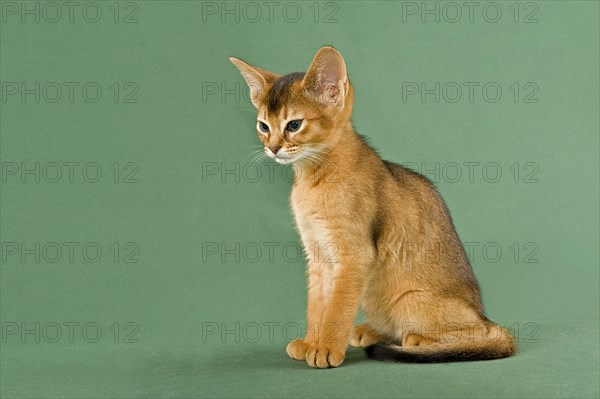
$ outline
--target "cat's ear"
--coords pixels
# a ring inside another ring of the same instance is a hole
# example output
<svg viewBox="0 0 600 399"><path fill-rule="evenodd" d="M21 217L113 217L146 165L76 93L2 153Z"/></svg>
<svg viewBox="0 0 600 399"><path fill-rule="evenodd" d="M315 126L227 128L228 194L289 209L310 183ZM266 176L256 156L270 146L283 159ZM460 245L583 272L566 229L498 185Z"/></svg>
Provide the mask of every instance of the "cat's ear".
<svg viewBox="0 0 600 399"><path fill-rule="evenodd" d="M267 86L277 79L280 75L251 65L235 57L229 57L230 61L238 68L245 80L250 90L250 94L251 100L255 107L258 108L260 99L267 89Z"/></svg>
<svg viewBox="0 0 600 399"><path fill-rule="evenodd" d="M307 92L318 101L324 104L343 107L345 97L348 91L349 86L347 72L344 60L342 56L337 50L330 46L324 46L318 50L303 80L304 87Z"/></svg>

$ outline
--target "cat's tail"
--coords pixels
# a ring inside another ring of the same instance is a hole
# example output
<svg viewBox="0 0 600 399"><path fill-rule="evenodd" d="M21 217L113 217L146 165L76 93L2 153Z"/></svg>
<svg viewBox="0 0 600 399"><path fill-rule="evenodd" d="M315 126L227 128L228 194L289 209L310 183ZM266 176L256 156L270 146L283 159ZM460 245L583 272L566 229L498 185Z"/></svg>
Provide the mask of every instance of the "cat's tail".
<svg viewBox="0 0 600 399"><path fill-rule="evenodd" d="M516 343L514 337L506 328L494 324L489 327L487 338L471 339L462 339L451 342L437 343L421 346L409 346L387 345L379 343L365 348L367 355L372 358L378 360L412 363L432 363L497 359L508 357L516 353Z"/></svg>

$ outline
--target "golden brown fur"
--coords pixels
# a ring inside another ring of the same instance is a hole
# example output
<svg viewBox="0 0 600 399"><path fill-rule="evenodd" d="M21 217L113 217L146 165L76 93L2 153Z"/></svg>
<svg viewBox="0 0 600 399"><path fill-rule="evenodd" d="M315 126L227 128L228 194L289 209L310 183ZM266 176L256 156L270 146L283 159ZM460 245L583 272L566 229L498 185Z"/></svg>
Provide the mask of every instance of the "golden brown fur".
<svg viewBox="0 0 600 399"><path fill-rule="evenodd" d="M381 158L354 130L350 122L354 95L342 56L333 47L325 46L318 51L306 74L298 73L282 76L250 65L236 58L230 58L240 70L250 87L252 100L258 111L258 131L267 155L282 163L294 163L298 168L291 195L291 205L308 257L308 328L306 336L290 342L286 351L292 359L305 360L312 367L336 367L342 363L348 344L366 348L369 355L378 359L417 362L488 359L510 356L516 351L516 344L509 331L488 320L484 315L478 286L445 204L433 185L427 178ZM352 327L360 307L364 312L369 322ZM293 132L292 120L301 120L301 128Z"/></svg>

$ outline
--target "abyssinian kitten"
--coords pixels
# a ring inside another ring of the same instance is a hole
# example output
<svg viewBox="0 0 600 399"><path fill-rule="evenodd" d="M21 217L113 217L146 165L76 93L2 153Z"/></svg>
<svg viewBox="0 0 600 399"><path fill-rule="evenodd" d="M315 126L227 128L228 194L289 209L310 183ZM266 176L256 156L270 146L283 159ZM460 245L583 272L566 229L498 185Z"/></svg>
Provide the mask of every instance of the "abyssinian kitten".
<svg viewBox="0 0 600 399"><path fill-rule="evenodd" d="M306 337L293 339L287 346L287 354L294 359L306 361L310 367L325 368L338 366L343 362L348 345L366 348L367 354L374 359L410 362L434 362L491 359L510 356L516 352L516 342L509 331L486 318L482 305L478 284L445 204L432 182L422 175L381 158L353 128L351 122L354 94L343 57L331 45L320 48L306 73L277 74L251 65L235 57L229 58L240 71L249 86L251 101L257 109L257 130L266 155L281 164L295 163L297 172L291 194L291 205L308 259L308 325ZM309 249L331 247L332 243L335 249L334 257ZM354 327L358 310L363 309L367 322Z"/></svg>

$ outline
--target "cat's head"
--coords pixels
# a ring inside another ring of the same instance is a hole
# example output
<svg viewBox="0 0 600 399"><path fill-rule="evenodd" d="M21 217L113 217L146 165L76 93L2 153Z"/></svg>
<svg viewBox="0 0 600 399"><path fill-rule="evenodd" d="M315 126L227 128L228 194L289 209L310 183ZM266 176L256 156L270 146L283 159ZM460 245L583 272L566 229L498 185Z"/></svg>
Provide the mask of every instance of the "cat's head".
<svg viewBox="0 0 600 399"><path fill-rule="evenodd" d="M334 151L341 139L342 130L349 125L353 102L353 89L348 78L344 60L340 53L331 46L326 46L319 49L306 73L299 72L282 75L253 66L235 57L230 58L240 71L249 86L251 100L257 110L257 120L256 127L259 137L263 143L265 154L279 163L285 164L303 160L318 160L322 151Z"/></svg>

